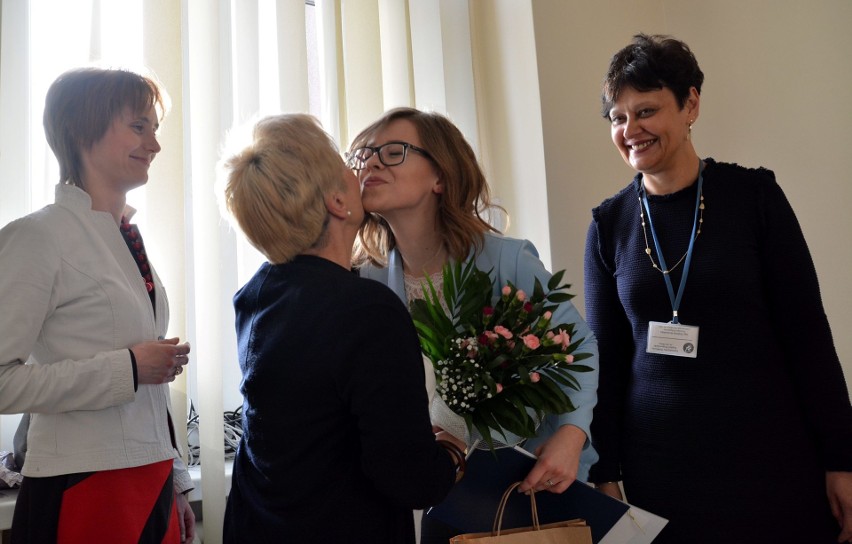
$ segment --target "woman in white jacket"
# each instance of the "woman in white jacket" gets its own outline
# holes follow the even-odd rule
[[[86,68],[63,73],[48,90],[44,116],[46,137],[59,162],[60,174],[55,203],[5,226],[0,232],[0,331],[0,413],[31,413],[24,478],[13,518],[12,542],[175,542],[194,535],[194,518],[183,493],[191,488],[191,481],[178,457],[167,387],[188,361],[189,344],[164,338],[169,320],[166,294],[147,258],[139,231],[129,221],[133,210],[126,206],[126,192],[147,183],[149,165],[161,148],[155,134],[166,108],[166,95],[153,79],[125,70]]]

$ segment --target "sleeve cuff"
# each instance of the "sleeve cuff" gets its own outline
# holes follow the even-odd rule
[[[133,383],[134,391],[138,391],[138,372],[137,363],[135,358],[135,354],[129,349],[130,356],[132,368],[133,376]]]
[[[176,466],[173,470],[173,484],[175,492],[183,494],[193,490],[195,486],[192,481],[191,477],[186,469],[178,469]]]

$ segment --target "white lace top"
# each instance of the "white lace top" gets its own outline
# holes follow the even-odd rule
[[[406,298],[409,306],[414,299],[424,299],[424,287],[426,284],[426,277],[422,276],[416,277],[405,273],[404,278],[404,283]],[[441,294],[443,287],[443,275],[441,270],[429,276],[429,277],[436,291],[439,295],[439,300],[442,307],[447,314],[449,314],[446,303]]]

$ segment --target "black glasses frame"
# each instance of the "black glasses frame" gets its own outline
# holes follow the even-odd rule
[[[378,146],[363,146],[355,149],[350,153],[345,153],[346,165],[353,170],[363,170],[366,166],[366,162],[374,155],[378,156],[380,162],[386,166],[396,166],[401,164],[407,159],[407,151],[410,149],[422,155],[428,159],[434,161],[434,159],[428,151],[424,149],[407,142],[397,141],[392,141]],[[391,145],[401,145],[403,148],[402,158],[398,161],[389,163],[384,156],[382,149]],[[366,150],[371,152],[365,157],[359,157],[357,156]]]

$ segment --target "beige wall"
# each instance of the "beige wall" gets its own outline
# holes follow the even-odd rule
[[[506,209],[510,218],[507,230],[503,223],[500,228],[510,235],[532,240],[537,246],[543,262],[550,266],[550,231],[546,203],[548,190],[541,115],[547,111],[539,101],[540,94],[536,61],[536,43],[531,2],[527,0],[470,0],[476,95],[478,107],[480,157],[496,201]]]
[[[689,43],[705,73],[701,115],[692,132],[699,155],[749,166],[765,166],[773,170],[797,213],[814,258],[826,308],[848,383],[852,381],[852,270],[852,155],[850,138],[852,71],[852,3],[848,0],[714,0],[532,0],[547,181],[551,249],[554,269],[565,268],[581,295],[583,245],[591,208],[627,184],[632,174],[610,143],[608,127],[599,115],[599,88],[610,56],[638,32],[671,34]],[[795,334],[796,316],[790,315],[791,334]],[[803,345],[803,363],[807,363],[807,347]]]

